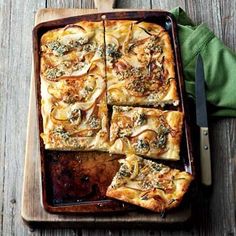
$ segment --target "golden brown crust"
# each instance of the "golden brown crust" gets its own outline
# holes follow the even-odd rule
[[[164,165],[155,163],[133,155],[128,155],[126,159],[122,163],[120,169],[114,178],[106,193],[107,196],[139,206],[157,212],[162,212],[169,209],[173,208],[179,205],[185,193],[186,193],[193,178],[189,173],[170,168]],[[138,166],[139,170],[134,166]],[[151,183],[149,181],[151,178]]]
[[[180,145],[181,139],[183,120],[183,113],[176,111],[163,111],[152,108],[129,107],[113,106],[113,111],[110,129],[110,139],[111,143],[110,152],[121,154],[133,153],[142,155],[157,159],[179,160]]]
[[[160,105],[171,104],[178,105],[178,97],[175,78],[174,61],[170,38],[168,34],[161,26],[152,23],[131,21],[125,20],[113,21],[105,21],[105,36],[107,69],[108,103],[112,105]]]

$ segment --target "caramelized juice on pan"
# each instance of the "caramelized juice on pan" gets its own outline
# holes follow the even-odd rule
[[[105,193],[113,178],[119,168],[118,160],[123,156],[115,155],[110,156],[108,153],[90,152],[73,152],[51,151],[47,151],[45,156],[47,164],[46,177],[48,179],[47,188],[52,205],[71,203],[78,203],[105,200],[106,198]]]

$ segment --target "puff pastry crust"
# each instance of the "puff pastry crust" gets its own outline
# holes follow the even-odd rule
[[[153,108],[129,107],[113,106],[113,110],[110,129],[110,152],[113,153],[123,154],[132,153],[142,155],[156,159],[179,160],[180,145],[181,139],[183,119],[183,113],[176,111],[163,111]]]
[[[106,194],[109,197],[123,201],[157,212],[161,212],[178,206],[184,195],[186,193],[193,178],[189,173],[175,169],[172,169],[167,166],[153,162],[154,161],[147,160],[135,155],[128,155],[126,159],[120,161],[121,167],[113,179],[111,184],[108,188]]]
[[[167,32],[159,25],[153,23],[124,20],[106,20],[105,25],[106,65],[107,81],[107,90],[108,104],[115,105],[151,105],[155,106],[168,104],[179,105],[179,100],[176,85],[173,53],[170,38]]]

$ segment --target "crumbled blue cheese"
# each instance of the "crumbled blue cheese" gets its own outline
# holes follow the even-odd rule
[[[88,43],[89,44],[85,44],[83,47],[83,51],[89,52],[94,51],[95,51],[96,48],[94,44]]]
[[[60,43],[57,39],[56,41],[53,41],[47,44],[47,46],[51,51],[52,49],[53,54],[57,56],[61,56],[63,55],[70,50],[69,45],[68,46]]]
[[[166,146],[168,135],[170,131],[171,130],[167,127],[166,127],[162,124],[158,127],[157,132],[158,136],[157,136],[156,140],[152,142],[152,144],[154,147],[155,148],[159,148],[163,149],[167,147]]]
[[[70,122],[77,125],[81,122],[81,113],[80,109],[73,109],[70,114],[69,119]]]
[[[94,116],[91,116],[88,121],[88,122],[91,127],[91,128],[95,129],[99,129],[101,126],[101,121],[98,117]]]
[[[66,140],[67,140],[71,137],[70,136],[69,132],[65,131],[63,128],[59,127],[58,127],[54,129],[53,132],[55,135],[60,137]]]
[[[74,39],[68,42],[68,46],[71,48],[73,48],[80,47],[80,46],[85,44],[88,43],[89,39],[86,37],[81,37]]]
[[[134,147],[137,153],[147,153],[150,149],[150,147],[148,141],[147,141],[143,139],[140,139],[137,141],[138,142],[134,144]]]
[[[147,122],[147,118],[145,114],[144,113],[136,112],[133,114],[134,126],[134,127],[139,126],[145,125]]]
[[[55,79],[60,77],[64,75],[65,73],[66,72],[60,69],[55,67],[56,68],[49,68],[45,71],[45,75],[47,79],[51,80],[55,80]]]
[[[80,90],[80,96],[84,99],[86,100],[89,95],[94,91],[94,88],[90,86],[85,86],[84,88]]]
[[[121,52],[119,52],[115,44],[108,44],[106,47],[106,51],[107,61],[111,63],[112,63],[117,60],[117,59],[121,57],[122,53],[121,55]]]

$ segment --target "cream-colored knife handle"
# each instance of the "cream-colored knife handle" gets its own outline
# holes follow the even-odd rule
[[[95,7],[100,11],[108,11],[112,10],[114,6],[116,1],[114,0],[94,0]]]
[[[210,146],[209,139],[208,128],[204,127],[200,127],[200,154],[201,172],[201,180],[202,184],[207,185],[205,186],[210,186],[212,183],[211,164]]]

